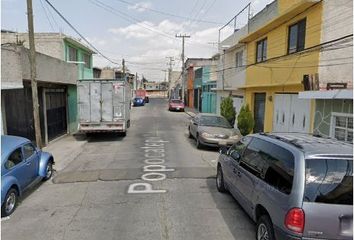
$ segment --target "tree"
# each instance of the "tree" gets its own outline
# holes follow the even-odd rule
[[[228,98],[223,99],[220,106],[221,110],[221,115],[225,117],[232,126],[234,125],[236,112],[233,106],[233,101],[231,97],[226,97]]]
[[[241,106],[240,112],[237,118],[237,126],[243,136],[247,135],[248,134],[253,130],[255,122],[254,121],[252,113],[249,108],[249,106],[248,104]]]

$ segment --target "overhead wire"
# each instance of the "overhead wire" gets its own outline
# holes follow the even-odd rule
[[[192,20],[191,18],[175,14],[166,12],[164,11],[157,10],[149,7],[142,6],[138,6],[138,8],[144,9],[149,11],[157,13],[162,15],[169,16],[182,19],[188,20]],[[219,25],[223,23],[211,21],[207,20],[199,19],[198,22],[213,24],[216,24]],[[121,2],[128,5],[135,6],[137,6],[136,5],[127,1],[123,0],[115,0]],[[199,2],[199,0],[196,1]]]
[[[91,3],[109,12],[126,20],[127,21],[137,25],[148,30],[156,33],[162,36],[166,37],[170,39],[175,40],[175,39],[171,34],[163,32],[164,31],[157,30],[148,25],[143,21],[121,11],[116,9],[111,6],[104,3],[98,0],[89,0]]]
[[[39,1],[45,15],[51,28],[53,32],[55,31],[50,19],[45,8],[44,7],[42,0]]]
[[[114,64],[118,65],[120,64],[112,60],[106,56],[100,51],[84,37],[64,16],[51,4],[49,0],[43,0],[46,1],[49,6],[67,23],[83,40],[99,54],[104,58],[110,62]]]

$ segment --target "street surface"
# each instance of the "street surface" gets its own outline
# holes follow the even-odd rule
[[[104,134],[90,135],[82,153],[80,154],[62,170],[57,172],[53,180],[40,185],[28,193],[10,218],[2,218],[1,231],[2,239],[10,240],[33,239],[86,239],[127,239],[178,240],[201,239],[205,240],[254,239],[255,233],[255,225],[229,194],[222,194],[217,191],[215,184],[217,149],[198,150],[195,146],[195,141],[187,137],[187,125],[190,117],[185,113],[167,111],[167,99],[153,99],[143,107],[133,108],[131,114],[132,123],[126,137]]]

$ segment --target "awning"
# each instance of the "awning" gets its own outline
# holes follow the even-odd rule
[[[302,99],[353,99],[353,90],[349,89],[338,89],[336,90],[316,91],[311,91],[299,92],[299,98]]]

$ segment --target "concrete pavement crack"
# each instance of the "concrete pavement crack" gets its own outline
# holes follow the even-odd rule
[[[80,210],[81,210],[83,203],[84,200],[87,194],[88,189],[89,185],[88,182],[85,190],[84,195],[77,210],[75,212],[71,219],[67,225],[69,228],[72,223],[74,219],[77,215]],[[67,228],[65,228],[62,240],[66,239],[65,238],[66,232],[67,232]]]

